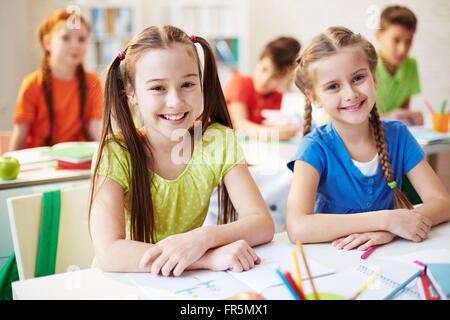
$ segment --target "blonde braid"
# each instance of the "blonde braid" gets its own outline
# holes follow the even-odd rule
[[[374,135],[380,163],[383,174],[389,185],[393,190],[394,202],[394,209],[403,208],[412,209],[413,206],[404,193],[400,191],[400,189],[396,187],[396,184],[392,172],[388,154],[387,149],[382,123],[379,114],[375,105],[371,111],[371,115],[370,120],[374,131]]]
[[[303,137],[311,131],[312,113],[312,107],[311,103],[307,97],[304,109],[303,129]]]

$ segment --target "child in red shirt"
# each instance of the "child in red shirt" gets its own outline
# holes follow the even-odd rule
[[[237,72],[233,72],[224,89],[224,93],[235,130],[240,130],[246,135],[254,138],[269,137],[269,130],[278,129],[280,140],[288,140],[297,133],[299,128],[286,124],[275,126],[271,126],[263,125],[264,118],[261,113],[265,109],[280,110],[282,98],[282,91],[286,90],[291,82],[294,68],[295,60],[300,49],[300,44],[296,39],[289,37],[280,37],[268,43],[261,54],[254,72],[252,76],[242,75]]]

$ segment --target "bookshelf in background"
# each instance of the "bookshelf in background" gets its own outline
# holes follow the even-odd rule
[[[219,75],[222,84],[224,84],[232,71],[237,71],[244,72],[247,65],[247,55],[245,45],[246,29],[245,25],[246,1],[236,0],[171,0],[170,11],[171,24],[179,27],[189,34],[193,34],[201,36],[207,39],[214,49],[217,59]]]
[[[81,0],[76,3],[81,7],[81,12],[91,24],[91,31],[85,63],[87,69],[95,71],[103,77],[107,67],[119,51],[123,49],[139,28],[140,24],[138,12],[140,5],[140,0],[116,1],[117,0],[103,1],[83,1]]]

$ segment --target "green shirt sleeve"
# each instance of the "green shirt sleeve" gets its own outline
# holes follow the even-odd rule
[[[411,65],[409,69],[410,73],[410,77],[411,84],[410,88],[409,97],[413,96],[411,95],[419,94],[421,91],[420,81],[419,76],[417,64],[416,60],[411,58],[410,61]]]
[[[215,184],[219,184],[224,175],[237,164],[244,160],[244,153],[232,129],[220,124],[214,123],[208,127],[202,138],[202,158],[205,164],[213,168],[215,181]]]
[[[120,184],[124,190],[124,192],[128,192],[129,186],[129,182],[131,178],[131,163],[129,153],[124,149],[117,143],[112,141],[105,145],[101,157],[97,173],[97,175],[105,176],[114,180]]]

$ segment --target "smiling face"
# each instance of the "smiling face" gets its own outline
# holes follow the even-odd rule
[[[380,45],[380,53],[384,60],[388,63],[396,67],[397,66],[404,62],[407,57],[412,44],[413,39],[414,35],[414,30],[410,30],[403,26],[398,24],[391,24],[384,30],[378,30],[376,34],[377,39]]]
[[[168,48],[160,49],[151,49],[141,55],[135,66],[135,90],[128,94],[130,101],[137,104],[150,138],[160,138],[169,142],[175,129],[191,129],[195,120],[202,114],[202,93],[197,59],[186,45],[178,43],[173,43]]]
[[[64,21],[59,23],[59,25],[55,27],[55,31],[44,37],[44,48],[51,53],[51,63],[54,65],[62,65],[70,67],[75,67],[82,63],[86,53],[87,46],[87,42],[89,34],[88,30],[83,23],[80,24],[80,28],[68,28],[67,23]]]
[[[318,107],[323,107],[331,117],[335,125],[355,125],[368,123],[368,116],[375,103],[376,97],[376,84],[374,76],[369,67],[368,60],[363,50],[355,46],[344,48],[328,57],[320,59],[312,64],[310,70],[314,86],[312,90],[307,92],[308,98]]]

